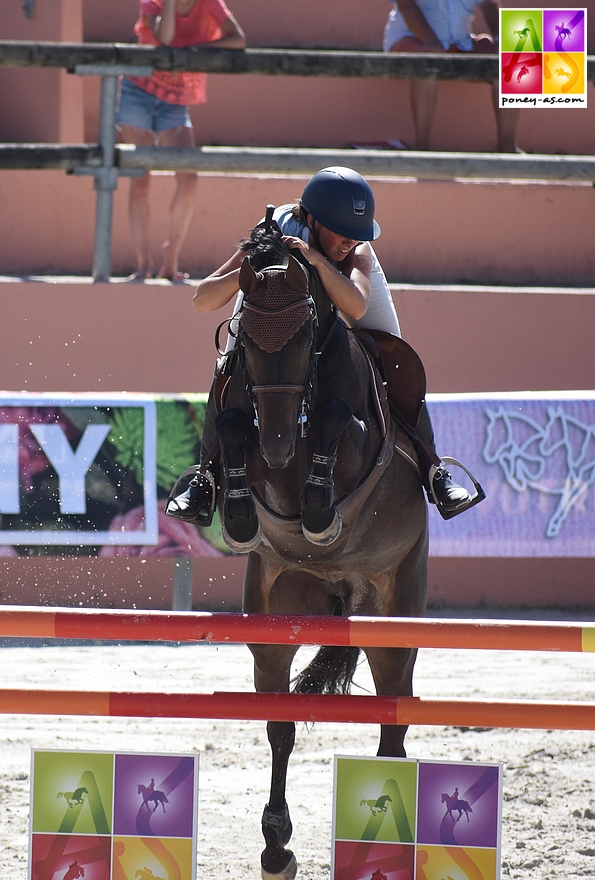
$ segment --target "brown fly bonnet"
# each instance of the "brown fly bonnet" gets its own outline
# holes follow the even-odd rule
[[[306,271],[291,254],[287,266],[272,266],[256,272],[251,265],[247,256],[244,260],[239,275],[239,285],[244,294],[244,298],[240,320],[241,328],[252,341],[262,350],[269,353],[280,351],[307,321],[312,313],[312,301],[308,295],[308,280]]]

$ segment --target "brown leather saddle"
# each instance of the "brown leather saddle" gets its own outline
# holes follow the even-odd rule
[[[360,344],[372,357],[386,387],[389,402],[411,429],[415,430],[425,398],[426,390],[426,376],[423,364],[419,356],[411,346],[401,338],[383,331],[371,329],[353,331]]]

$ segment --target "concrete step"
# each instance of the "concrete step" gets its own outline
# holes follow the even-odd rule
[[[41,392],[80,391],[171,393],[204,392],[210,388],[216,356],[214,339],[216,327],[231,315],[231,306],[199,316],[192,309],[193,282],[179,285],[156,281],[133,285],[118,277],[108,284],[93,284],[91,277],[40,277],[0,276],[0,304],[10,319],[0,323],[0,369],[4,390]],[[419,353],[425,365],[429,392],[465,392],[591,389],[595,372],[595,348],[591,342],[595,313],[595,288],[529,288],[488,286],[392,284],[391,288],[405,337]]]
[[[372,178],[382,235],[375,246],[390,281],[403,283],[586,287],[595,285],[595,252],[592,245],[595,216],[594,187],[587,183],[550,183],[542,181],[425,181]],[[0,197],[4,206],[0,221],[0,272],[11,274],[88,274],[91,270],[94,235],[95,196],[91,179],[70,176],[58,171],[0,171]],[[267,203],[281,204],[298,200],[308,177],[297,175],[276,175],[200,174],[195,212],[182,253],[181,268],[197,278],[214,270],[230,256],[236,245],[262,217]],[[114,275],[125,276],[135,268],[127,212],[128,181],[120,181],[114,200],[112,264]],[[151,175],[152,236],[155,265],[159,268],[161,243],[168,238],[168,211],[174,188],[173,174],[156,172]]]

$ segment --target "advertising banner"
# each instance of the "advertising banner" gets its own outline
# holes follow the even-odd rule
[[[486,500],[454,519],[443,521],[435,509],[431,509],[430,552],[433,556],[514,557],[591,557],[595,555],[595,507],[594,500],[595,468],[595,392],[533,392],[466,395],[430,395],[428,401],[439,453],[456,457],[478,478],[486,493]],[[453,476],[460,477],[461,471],[453,470]]]
[[[530,9],[522,8],[500,9],[500,92],[499,107],[572,107],[587,107],[586,20],[587,10],[583,8],[544,8]]]
[[[496,880],[500,875],[502,768],[501,764],[457,763],[389,758],[362,758],[335,756],[332,863],[331,880],[444,880],[448,877],[463,877]]]
[[[200,529],[164,515],[165,500],[178,474],[198,460],[207,395],[181,396],[121,395],[117,396],[0,394],[0,556],[60,555],[64,556],[219,557],[230,552],[223,542],[217,516],[209,529]],[[428,395],[438,453],[458,459],[476,476],[487,494],[486,500],[459,516],[445,522],[430,505],[430,554],[447,557],[595,557],[595,391]],[[453,476],[465,484],[466,474],[453,467]]]
[[[199,757],[195,754],[180,755],[47,750],[32,750],[30,835],[29,848],[30,880],[75,880],[86,876],[102,880],[155,880],[174,876],[180,880],[195,880],[196,872],[198,788]]]

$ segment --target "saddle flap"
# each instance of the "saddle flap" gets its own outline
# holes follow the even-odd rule
[[[359,341],[381,364],[381,369],[387,384],[387,391],[389,400],[410,427],[416,428],[426,393],[426,376],[424,366],[417,352],[401,338],[380,330],[366,329],[354,331]]]

